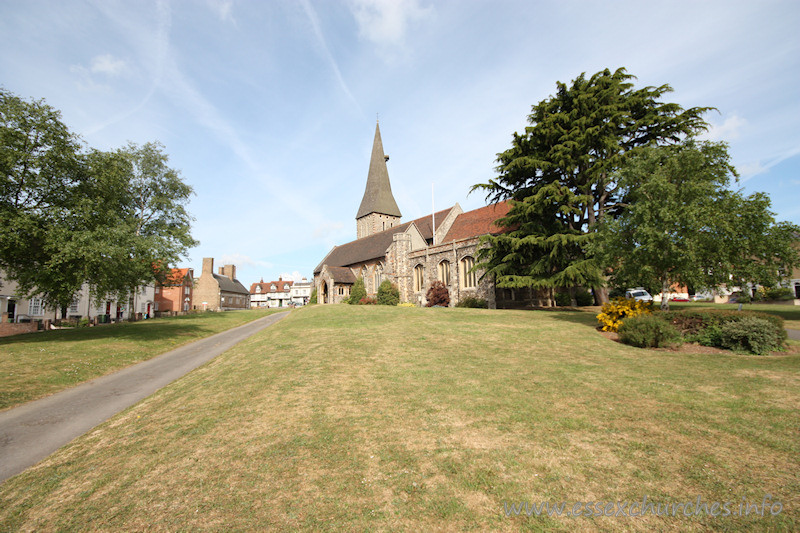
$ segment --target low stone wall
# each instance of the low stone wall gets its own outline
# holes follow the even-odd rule
[[[0,325],[0,337],[3,337],[20,334],[34,332],[38,330],[38,322],[14,323],[2,322]]]

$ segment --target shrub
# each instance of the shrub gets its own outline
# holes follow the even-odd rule
[[[648,347],[674,347],[682,344],[683,339],[679,331],[671,324],[659,316],[650,314],[645,314],[626,319],[619,328],[620,339],[623,343],[643,348]]]
[[[578,306],[590,306],[594,304],[594,298],[590,292],[586,289],[581,287],[576,289],[575,297]]]
[[[358,305],[376,305],[377,303],[376,299],[374,298],[369,297],[365,297],[361,299],[360,299],[358,303]]]
[[[455,307],[468,308],[481,308],[485,309],[488,308],[488,302],[484,299],[479,298],[471,296],[467,296],[469,297],[462,298]]]
[[[777,346],[781,346],[787,337],[783,318],[765,313],[746,311],[704,309],[702,310],[690,310],[672,311],[661,313],[662,317],[668,321],[679,330],[687,341],[696,342],[702,345],[746,351],[753,351],[749,348],[732,348],[738,341],[733,340],[735,331],[741,331],[742,327],[730,326],[730,331],[728,325],[741,322],[750,323],[750,319],[755,318],[770,324],[770,330],[778,337]],[[755,339],[756,345],[760,346],[759,341]]]
[[[80,318],[77,324],[79,328],[80,327],[89,327],[90,323],[89,319],[87,318]]]
[[[788,288],[782,287],[778,287],[774,288],[766,289],[766,299],[780,301],[791,300],[794,298],[794,294],[792,290]]]
[[[361,300],[367,297],[363,278],[359,277],[352,286],[348,300],[346,300],[347,303],[353,305],[360,304]]]
[[[558,307],[567,307],[571,305],[571,299],[569,293],[565,292],[555,292],[554,298]]]
[[[427,303],[427,307],[439,306],[448,307],[450,302],[449,292],[446,286],[440,281],[435,281],[428,290],[426,295]]]
[[[603,331],[611,331],[616,332],[624,319],[630,318],[644,314],[652,314],[652,302],[637,301],[637,300],[618,297],[603,305],[601,312],[597,317]]]
[[[392,284],[389,280],[385,280],[380,285],[377,294],[377,303],[381,305],[387,305],[396,306],[399,302],[399,291],[397,287]]]
[[[417,307],[414,303],[410,302],[406,302],[398,304],[398,307],[406,308],[411,307]]]
[[[736,292],[731,295],[731,299],[735,299],[736,302],[741,303],[751,303],[752,298],[748,292]]]
[[[759,355],[763,355],[782,349],[785,336],[785,330],[778,330],[773,322],[760,317],[752,316],[745,316],[738,320],[727,322],[719,327],[719,339],[721,347],[733,350],[748,352]]]

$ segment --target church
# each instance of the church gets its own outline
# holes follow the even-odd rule
[[[504,231],[493,223],[508,213],[509,206],[505,201],[464,213],[458,203],[451,207],[409,222],[401,222],[401,213],[392,193],[379,126],[376,127],[365,192],[356,215],[357,239],[333,248],[313,271],[318,304],[339,303],[349,298],[351,287],[359,277],[363,278],[367,294],[374,297],[382,281],[388,280],[398,287],[401,302],[410,302],[424,306],[428,289],[434,281],[439,280],[448,288],[451,307],[468,296],[487,300],[489,308],[504,307],[504,300],[513,299],[513,292],[496,288],[489,275],[482,279],[481,272],[472,272],[480,237],[489,234],[496,235]]]

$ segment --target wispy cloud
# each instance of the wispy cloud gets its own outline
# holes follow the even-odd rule
[[[337,62],[330,50],[321,28],[319,18],[316,11],[309,0],[301,0],[300,2],[305,13],[309,20],[317,42],[324,56],[331,68],[342,90],[361,114],[364,114],[361,108],[342,75]]]
[[[389,47],[399,46],[404,44],[406,34],[411,24],[424,19],[433,13],[433,7],[422,7],[418,0],[350,0],[349,5],[359,27],[359,32],[362,37],[380,46]]]
[[[255,266],[268,268],[272,268],[273,264],[267,261],[254,259],[248,255],[240,253],[234,253],[230,254],[225,254],[220,256],[217,260],[219,265],[225,265],[232,264],[238,267],[247,266],[253,267]]]
[[[728,117],[720,124],[711,123],[711,128],[701,137],[713,141],[731,141],[739,138],[741,130],[748,124],[747,120],[738,116],[736,113]]]
[[[233,0],[207,0],[207,4],[209,7],[217,16],[223,22],[227,21],[236,24],[232,14],[234,2]]]
[[[739,170],[741,177],[740,181],[745,182],[760,174],[762,174],[768,171],[775,166],[790,158],[800,155],[800,147],[795,147],[795,148],[780,154],[765,161],[759,161],[747,163],[740,165]]]

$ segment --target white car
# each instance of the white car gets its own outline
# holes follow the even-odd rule
[[[638,288],[627,289],[625,294],[625,298],[632,299],[639,301],[647,301],[652,302],[653,300],[652,296],[642,287],[636,287]]]

